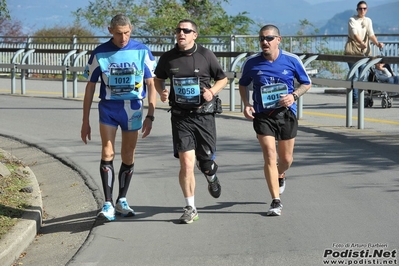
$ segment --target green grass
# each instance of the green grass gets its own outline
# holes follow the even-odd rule
[[[19,160],[9,159],[0,154],[0,162],[2,163],[10,170],[11,174],[10,176],[0,176],[0,239],[16,224],[19,218],[21,218],[24,211],[28,206],[28,201],[30,197],[30,193],[20,192],[21,189],[29,185],[29,181],[25,173],[16,170],[20,167],[25,167]]]

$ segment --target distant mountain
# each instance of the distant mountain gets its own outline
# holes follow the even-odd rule
[[[328,35],[335,34],[347,34],[348,32],[348,21],[350,17],[354,15],[354,13],[352,10],[348,10],[341,13],[337,14],[327,22],[324,26],[320,28],[320,34]],[[372,26],[375,27],[375,25]]]

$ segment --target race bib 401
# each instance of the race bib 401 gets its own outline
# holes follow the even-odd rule
[[[279,84],[268,84],[261,87],[262,104],[265,109],[274,109],[280,107],[279,102],[281,94],[282,95],[288,94],[288,89],[287,85],[282,83],[277,83]]]

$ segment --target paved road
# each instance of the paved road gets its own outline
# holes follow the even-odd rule
[[[345,127],[344,95],[324,94],[316,89],[305,97],[304,117],[301,121],[295,148],[295,162],[287,174],[287,190],[282,196],[284,207],[282,217],[265,217],[270,199],[262,171],[262,157],[250,122],[243,119],[241,115],[226,112],[217,119],[219,176],[222,184],[222,197],[214,200],[207,191],[205,178],[197,171],[196,203],[201,219],[190,225],[181,225],[176,222],[183,210],[184,202],[177,180],[178,162],[172,155],[169,114],[163,109],[157,110],[152,135],[139,141],[134,177],[127,199],[138,215],[133,218],[118,219],[114,222],[105,224],[94,223],[88,238],[68,265],[287,265],[323,265],[323,261],[331,262],[332,257],[323,258],[324,253],[333,250],[338,260],[342,252],[369,250],[371,255],[375,250],[397,251],[399,244],[398,209],[397,204],[399,200],[398,155],[399,124],[397,103],[390,109],[374,108],[366,109],[365,130]],[[100,144],[97,119],[96,104],[93,104],[91,121],[93,130],[92,141],[84,146],[80,140],[81,102],[62,99],[0,95],[1,123],[0,134],[17,138],[31,144],[75,167],[92,191],[95,200],[101,202],[101,183],[98,175]],[[93,212],[78,207],[81,215]],[[27,263],[30,255],[28,251],[25,260],[25,265],[36,265]],[[395,253],[390,253],[388,259],[397,259]],[[49,247],[49,254],[60,246]],[[114,165],[121,163],[118,156]],[[54,182],[58,182],[58,176],[54,176]],[[47,261],[44,265],[56,265]],[[57,217],[62,224],[63,217]]]

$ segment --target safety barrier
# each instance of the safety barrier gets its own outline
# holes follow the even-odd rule
[[[359,61],[359,57],[355,57],[357,60],[348,73],[346,80],[342,80],[319,78],[312,78],[312,83],[318,85],[335,88],[347,88],[346,93],[346,127],[352,127],[352,117],[353,103],[352,99],[353,95],[353,90],[354,88],[358,89],[358,129],[364,129],[364,110],[365,106],[364,91],[367,90],[373,90],[391,92],[399,93],[399,86],[395,84],[380,83],[364,81],[354,81],[354,78],[360,67],[365,66],[359,76],[359,80],[364,80],[370,68],[378,62],[382,60],[382,58],[377,58],[373,59],[367,58],[361,58]],[[399,57],[384,57],[384,62],[391,63],[399,63]]]
[[[375,90],[399,93],[399,86],[397,85],[356,81],[352,80],[355,74],[362,65],[367,64],[360,76],[362,78],[367,72],[377,61],[381,60],[381,58],[371,60],[370,58],[361,58],[354,56],[330,55],[308,54],[299,55],[302,60],[305,67],[315,60],[322,60],[340,62],[356,62],[349,71],[346,80],[331,79],[312,77],[312,83],[318,85],[334,88],[347,88],[346,97],[346,127],[352,127],[352,97],[354,88],[359,88],[358,129],[364,129],[364,90]],[[11,75],[11,94],[16,94],[16,71],[21,69],[21,94],[26,94],[25,78],[26,70],[33,69],[58,70],[62,72],[62,96],[67,99],[67,72],[72,73],[73,91],[73,98],[77,97],[77,87],[78,73],[84,72],[84,67],[77,65],[80,58],[88,53],[85,51],[79,51],[75,50],[67,51],[62,60],[61,65],[47,65],[27,64],[29,56],[35,52],[35,49],[26,50],[24,49],[18,49],[15,53],[9,63],[0,63],[0,68],[9,68]],[[230,68],[226,73],[229,80],[230,90],[230,111],[235,111],[235,99],[236,81],[241,75],[239,67],[239,63],[252,53],[226,52],[219,52],[221,56],[229,57],[233,58]],[[298,103],[298,119],[302,118],[303,112],[303,102],[306,97],[306,95],[299,98]],[[384,62],[392,64],[399,64],[399,57],[384,57]],[[307,69],[310,76],[318,72],[314,69]],[[158,57],[162,52],[157,52]],[[16,60],[21,57],[20,61]]]
[[[81,65],[80,58],[89,53],[91,51],[68,50],[52,50],[52,53],[66,53],[63,57],[60,65],[32,64],[26,63],[29,61],[29,57],[36,52],[40,52],[42,53],[46,51],[51,52],[50,50],[36,49],[3,49],[0,50],[9,52],[11,51],[15,53],[12,58],[10,63],[4,63],[0,62],[0,68],[6,68],[10,69],[11,77],[11,94],[16,94],[16,74],[17,70],[20,70],[21,76],[21,93],[22,95],[26,94],[26,88],[25,79],[28,74],[27,70],[54,70],[61,71],[62,77],[62,94],[65,99],[68,91],[67,86],[67,73],[72,73],[73,91],[73,98],[77,97],[77,89],[78,73],[82,73],[84,71],[85,67]],[[221,58],[233,58],[242,54],[239,52],[215,52],[216,55]],[[156,57],[160,56],[165,52],[155,52],[157,51],[151,53]],[[231,75],[233,74],[228,72],[227,75]],[[21,58],[19,62],[17,58]]]
[[[10,68],[11,88],[11,94],[16,94],[16,72],[18,69],[21,70],[21,94],[24,95],[26,94],[26,71],[35,69],[48,70],[57,70],[61,71],[62,75],[62,93],[64,98],[67,98],[67,73],[68,71],[73,73],[73,82],[74,86],[73,91],[73,97],[77,97],[77,73],[84,71],[84,67],[77,67],[76,64],[77,60],[87,52],[85,51],[78,53],[71,61],[71,56],[76,54],[77,50],[72,50],[67,52],[62,61],[60,65],[47,65],[27,64],[28,57],[35,52],[35,49],[31,49],[27,50],[23,49],[18,49],[15,53],[11,60],[11,63],[5,64],[0,62],[0,68]],[[17,59],[21,55],[23,56],[18,64]],[[72,62],[71,66],[69,66],[68,62]]]

